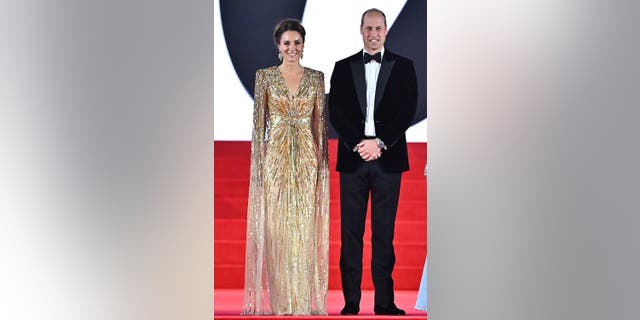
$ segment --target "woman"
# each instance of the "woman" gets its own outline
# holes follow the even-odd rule
[[[305,30],[298,20],[286,19],[277,24],[274,31],[275,43],[279,52],[280,65],[261,69],[256,72],[251,160],[251,173],[247,222],[247,237],[243,315],[326,315],[325,307],[328,277],[329,180],[325,108],[324,76],[322,72],[304,67],[299,63],[304,51]]]

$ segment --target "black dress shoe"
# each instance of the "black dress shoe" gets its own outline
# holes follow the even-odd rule
[[[405,311],[396,307],[393,303],[390,307],[386,308],[381,307],[377,306],[374,306],[374,311],[376,315],[406,315]]]
[[[351,304],[346,304],[344,308],[341,310],[340,314],[343,315],[358,315],[359,309],[359,307],[355,305]]]

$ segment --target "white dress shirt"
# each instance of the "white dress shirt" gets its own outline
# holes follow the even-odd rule
[[[376,87],[378,76],[380,70],[381,64],[373,60],[366,64],[365,65],[365,77],[367,86],[366,95],[366,101],[367,99],[365,122],[364,131],[364,135],[374,137],[376,136],[375,128],[374,115],[374,107],[376,91]],[[384,48],[382,48],[381,55],[384,56]],[[363,50],[363,56],[366,51],[367,50]]]

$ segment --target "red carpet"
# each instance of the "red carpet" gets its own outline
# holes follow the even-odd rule
[[[246,215],[249,178],[250,142],[214,141],[214,285],[216,297],[215,315],[229,317],[239,315],[242,298],[244,268]],[[410,313],[413,309],[425,259],[427,244],[426,183],[423,172],[427,154],[426,143],[408,143],[411,170],[403,174],[394,242],[397,257],[394,274],[394,285],[399,294],[406,290],[400,307]],[[329,140],[330,179],[331,187],[330,210],[331,219],[330,232],[330,261],[329,290],[340,290],[340,276],[338,267],[340,243],[339,177],[335,169],[337,140]],[[370,272],[370,228],[368,219],[364,238],[365,242],[363,268],[363,290],[373,289]],[[329,305],[338,308],[328,312],[338,315],[343,302],[339,291],[331,292]],[[363,296],[362,314],[373,315],[372,307],[365,305],[373,300]],[[416,313],[423,320],[426,313]],[[237,289],[228,291],[219,289]]]
[[[346,318],[355,320],[358,319],[396,319],[411,320],[418,319],[423,320],[427,318],[427,313],[422,311],[415,310],[414,308],[417,291],[396,291],[396,305],[401,309],[405,310],[407,315],[402,317],[392,316],[375,316],[373,310],[373,291],[363,291],[359,315],[346,317],[340,315],[339,313],[343,305],[343,300],[341,291],[337,290],[330,290],[328,294],[327,305],[328,316],[260,316],[244,317],[239,315],[242,308],[243,289],[216,289],[214,292],[214,319],[286,319],[290,320],[297,319],[341,319]]]

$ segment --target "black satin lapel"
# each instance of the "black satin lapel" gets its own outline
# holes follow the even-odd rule
[[[366,114],[366,84],[364,64],[363,65],[362,59],[356,59],[351,61],[351,68],[355,86],[358,99],[361,110],[364,116]]]
[[[396,60],[390,59],[384,59],[383,57],[383,61],[381,65],[377,81],[375,96],[374,111],[378,108],[379,104],[392,70]]]

